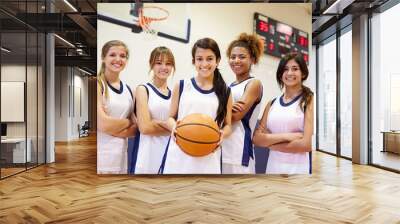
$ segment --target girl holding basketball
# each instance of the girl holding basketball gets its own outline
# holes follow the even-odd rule
[[[279,87],[284,88],[284,94],[280,97],[273,100],[267,104],[259,126],[255,133],[253,141],[255,145],[270,148],[266,172],[268,174],[304,174],[311,173],[311,148],[313,129],[313,92],[307,87],[303,85],[303,81],[307,79],[309,73],[306,63],[301,55],[297,53],[291,53],[281,59],[277,70],[276,77]]]
[[[133,112],[133,94],[128,85],[121,81],[119,77],[121,71],[125,68],[129,54],[127,46],[121,41],[115,40],[108,42],[103,46],[101,56],[102,62],[100,71],[97,78],[98,82],[97,107],[98,124],[97,141],[97,172],[100,174],[127,174],[127,146],[128,148],[127,138],[135,135],[136,127],[135,118]]]
[[[192,62],[197,70],[197,75],[189,80],[182,80],[174,87],[170,110],[170,117],[168,121],[168,126],[172,131],[172,136],[166,149],[162,165],[160,168],[160,173],[169,174],[221,174],[221,150],[218,146],[213,153],[199,157],[194,157],[187,154],[178,146],[174,139],[175,129],[180,120],[188,115],[198,113],[207,115],[214,119],[221,128],[220,142],[231,134],[231,129],[232,97],[229,89],[226,85],[217,67],[221,58],[220,50],[217,44],[213,39],[208,38],[204,38],[197,41],[192,48]]]
[[[253,148],[252,138],[258,117],[262,95],[262,82],[250,75],[251,68],[253,64],[257,64],[263,52],[263,43],[258,39],[256,35],[249,35],[243,32],[237,39],[231,42],[226,53],[229,59],[229,65],[236,76],[236,80],[230,86],[233,98],[232,123],[232,134],[222,144],[222,172],[225,174],[255,174],[255,166]]]
[[[163,128],[166,124],[166,122],[169,117],[169,109],[171,98],[171,92],[167,85],[168,78],[175,69],[175,60],[171,50],[162,46],[154,49],[151,53],[149,63],[153,76],[152,81],[137,87],[136,92],[136,113],[139,132],[135,138],[134,148],[132,158],[132,162],[129,167],[129,173],[134,174],[157,174],[161,164],[165,149],[167,145],[170,133],[168,129]]]

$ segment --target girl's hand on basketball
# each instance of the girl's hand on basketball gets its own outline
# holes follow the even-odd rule
[[[176,136],[177,132],[176,127],[179,125],[180,121],[176,121],[172,129],[171,134],[171,139],[176,142]]]
[[[240,112],[244,110],[244,104],[246,104],[242,101],[239,101],[235,102],[232,106],[232,110],[235,114],[235,112]]]

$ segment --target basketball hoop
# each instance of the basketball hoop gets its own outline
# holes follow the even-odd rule
[[[160,7],[154,6],[146,6],[139,8],[139,12],[138,25],[142,28],[145,33],[147,33],[155,35],[157,34],[157,31],[151,28],[150,24],[155,21],[161,21],[167,19],[169,15],[169,12],[165,9]]]
[[[98,12],[97,17],[100,20],[123,27],[130,29],[132,33],[138,34],[142,33],[142,36],[146,39],[152,39],[165,38],[173,41],[177,41],[186,44],[190,42],[191,26],[191,22],[190,18],[185,18],[188,13],[188,6],[186,4],[186,14],[182,11],[183,16],[179,16],[175,15],[175,7],[173,10],[174,12],[172,20],[176,23],[183,18],[186,23],[185,33],[176,35],[172,33],[170,28],[172,23],[173,28],[176,28],[174,23],[166,20],[170,17],[169,11],[173,9],[165,8],[155,5],[145,5],[140,0],[136,0],[135,3],[131,3],[128,17],[124,15],[125,9],[123,9],[124,12],[120,15],[115,14],[115,12]],[[151,23],[153,22],[161,22],[159,23]],[[182,30],[184,25],[180,24],[182,25]]]

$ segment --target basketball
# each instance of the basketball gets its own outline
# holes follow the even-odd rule
[[[220,133],[219,128],[217,124],[210,116],[202,114],[190,114],[182,119],[176,128],[176,141],[182,150],[189,155],[196,157],[204,156],[209,154],[215,150],[220,139]]]

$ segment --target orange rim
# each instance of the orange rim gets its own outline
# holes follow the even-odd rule
[[[160,7],[154,6],[149,6],[147,7],[143,7],[139,9],[139,25],[145,30],[149,30],[149,24],[154,21],[161,21],[167,19],[169,15],[169,13],[167,10]],[[152,17],[144,16],[143,9],[145,8],[149,9],[150,8],[157,9],[162,11],[166,14],[164,17],[156,18]]]
[[[146,6],[148,7],[144,6],[146,7],[141,8],[142,13],[143,11],[143,9],[157,9],[165,13],[165,16],[164,17],[156,18],[152,17],[148,17],[144,16],[147,18],[151,20],[152,21],[161,21],[167,19],[169,15],[169,12],[165,9],[160,7],[154,6]]]

